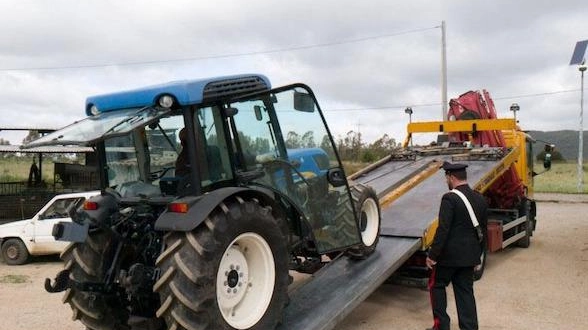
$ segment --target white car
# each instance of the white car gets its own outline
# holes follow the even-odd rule
[[[9,265],[18,265],[26,263],[30,256],[57,254],[61,253],[69,243],[64,241],[56,241],[52,234],[54,224],[61,222],[72,221],[67,212],[68,208],[73,207],[77,208],[82,205],[85,200],[93,196],[101,194],[99,190],[90,192],[74,193],[57,195],[52,199],[38,212],[30,219],[12,222],[0,226],[0,248],[1,254],[5,262]]]

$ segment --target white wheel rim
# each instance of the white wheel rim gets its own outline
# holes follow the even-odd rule
[[[371,246],[376,241],[378,233],[379,227],[379,217],[378,206],[375,200],[371,198],[367,198],[363,203],[361,207],[361,213],[362,221],[366,221],[365,229],[361,231],[362,242],[366,246]]]
[[[252,327],[263,317],[270,303],[273,293],[275,278],[275,265],[271,248],[264,238],[256,233],[249,232],[240,235],[231,242],[225,251],[219,265],[216,284],[216,292],[219,308],[224,319],[232,327],[238,329],[246,329]]]

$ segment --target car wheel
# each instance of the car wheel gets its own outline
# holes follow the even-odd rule
[[[9,265],[19,265],[24,264],[28,261],[29,257],[29,253],[24,243],[19,239],[12,238],[14,239],[9,239],[2,244],[2,255],[5,261]]]

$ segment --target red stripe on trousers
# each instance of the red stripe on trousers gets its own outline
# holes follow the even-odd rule
[[[431,273],[428,284],[429,293],[430,295],[430,299],[432,311],[433,311],[434,307],[434,301],[433,296],[432,289],[435,284],[436,267],[433,267]],[[440,320],[434,315],[433,316],[434,318],[434,322],[433,329],[438,329],[440,324]]]

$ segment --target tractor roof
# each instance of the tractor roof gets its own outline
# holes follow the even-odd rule
[[[86,101],[86,111],[87,115],[92,115],[91,108],[95,107],[101,112],[105,112],[124,109],[145,107],[155,105],[159,98],[164,95],[170,95],[182,106],[194,104],[198,104],[224,98],[231,98],[237,96],[264,90],[270,90],[271,86],[270,82],[265,76],[257,74],[245,74],[241,75],[226,76],[194,80],[188,80],[178,81],[126,91],[88,97]]]

